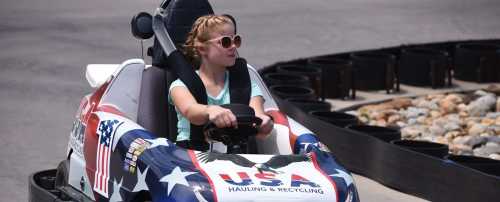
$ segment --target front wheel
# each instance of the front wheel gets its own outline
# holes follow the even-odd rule
[[[63,187],[68,185],[69,173],[69,162],[68,160],[65,160],[61,161],[57,168],[55,183],[55,188]]]

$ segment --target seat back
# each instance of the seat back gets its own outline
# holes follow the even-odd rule
[[[167,129],[167,124],[169,121],[167,114],[168,112],[167,107],[167,88],[166,90],[167,82],[165,70],[154,66],[152,66],[144,70],[142,77],[140,92],[137,123],[146,129],[159,137],[166,137],[170,139],[174,135],[167,135],[171,134]]]

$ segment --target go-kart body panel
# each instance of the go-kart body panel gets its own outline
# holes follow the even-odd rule
[[[70,185],[76,188],[81,187],[80,181],[83,176],[86,185],[81,191],[88,194],[91,189],[94,193],[88,197],[100,200],[118,201],[132,198],[141,191],[148,191],[154,201],[228,201],[241,200],[241,196],[248,195],[248,200],[255,201],[284,200],[303,200],[338,201],[348,195],[353,195],[355,192],[351,178],[347,171],[340,167],[330,155],[315,145],[319,144],[314,137],[304,138],[313,134],[302,134],[296,141],[308,140],[297,145],[307,145],[298,148],[302,154],[296,155],[261,155],[239,154],[223,154],[207,152],[205,153],[181,148],[165,138],[158,138],[130,120],[119,115],[107,112],[94,112],[98,126],[88,128],[96,128],[96,140],[86,142],[95,142],[97,150],[93,153],[85,153],[85,162],[96,162],[95,166],[90,164],[86,165],[86,173],[81,173],[82,168],[77,168],[81,160],[73,153],[71,159],[72,166],[70,170]],[[297,156],[303,157],[297,161]],[[219,156],[210,158],[214,154]]]
[[[129,201],[141,192],[147,192],[153,201],[225,201],[244,200],[255,201],[288,200],[306,201],[312,199],[322,201],[344,201],[348,198],[357,197],[352,178],[345,169],[339,165],[312,132],[281,112],[255,70],[249,67],[251,78],[261,87],[266,101],[265,110],[274,118],[275,126],[268,138],[257,142],[259,155],[241,154],[225,154],[188,150],[177,146],[169,140],[149,132],[135,122],[137,114],[138,87],[134,86],[140,84],[139,76],[146,65],[136,60],[128,61],[92,94],[84,97],[78,110],[68,146],[68,152],[70,161],[69,178],[68,184],[91,199],[98,201]]]

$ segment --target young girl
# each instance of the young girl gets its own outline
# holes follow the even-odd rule
[[[236,49],[241,46],[241,37],[235,34],[235,27],[232,21],[227,16],[219,15],[207,15],[199,18],[195,21],[184,45],[184,55],[194,64],[199,64],[199,69],[197,72],[201,79],[207,91],[208,105],[199,104],[192,95],[181,80],[177,79],[169,86],[169,101],[175,105],[178,121],[178,132],[177,141],[185,141],[190,139],[190,123],[197,125],[201,125],[209,121],[213,122],[219,128],[232,127],[236,127],[237,123],[235,115],[228,109],[218,106],[224,104],[230,104],[230,98],[228,86],[229,82],[227,67],[234,65],[237,55]],[[255,110],[256,116],[263,120],[259,130],[258,137],[262,137],[270,133],[273,127],[273,123],[269,116],[264,113],[263,106],[264,100],[258,86],[251,80],[251,93],[249,105]]]

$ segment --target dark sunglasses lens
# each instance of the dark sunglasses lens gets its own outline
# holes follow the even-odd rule
[[[238,35],[234,37],[234,43],[237,48],[239,48],[241,45],[241,37]]]
[[[221,44],[223,48],[228,48],[230,47],[232,43],[231,41],[232,41],[230,37],[225,37],[221,38]]]

